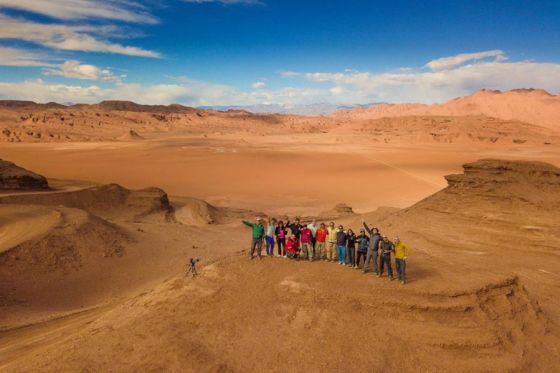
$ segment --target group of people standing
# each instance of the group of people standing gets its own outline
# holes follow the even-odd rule
[[[266,227],[262,218],[257,217],[255,224],[244,220],[244,224],[252,228],[252,240],[249,258],[254,259],[255,253],[260,260],[264,242],[267,256],[274,256],[274,249],[277,245],[277,252],[276,256],[298,260],[302,259],[311,261],[318,260],[330,261],[356,269],[360,269],[360,262],[362,262],[362,272],[367,273],[371,261],[372,272],[381,278],[386,267],[389,280],[393,280],[392,256],[394,256],[396,268],[399,280],[403,285],[406,281],[406,262],[410,248],[397,237],[391,242],[386,235],[381,235],[376,227],[371,228],[362,220],[363,227],[356,235],[351,228],[346,230],[342,225],[335,226],[335,222],[330,222],[328,226],[324,223],[317,224],[316,219],[306,225],[301,223],[298,217],[294,222],[278,220],[274,218],[268,218]]]

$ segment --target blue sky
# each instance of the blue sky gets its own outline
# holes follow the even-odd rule
[[[348,104],[376,102],[439,102],[483,88],[502,89],[534,87],[560,94],[560,1],[368,1],[192,0],[133,1],[125,0],[0,0],[0,98],[66,102],[95,102],[105,99],[123,99],[146,103],[181,103],[189,105],[306,104],[321,102]]]

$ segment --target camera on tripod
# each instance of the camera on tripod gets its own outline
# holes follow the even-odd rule
[[[197,276],[198,276],[197,270],[196,269],[196,265],[199,261],[201,259],[197,258],[190,258],[190,263],[187,267],[187,272],[186,270],[185,276],[187,276],[191,273],[193,278]]]

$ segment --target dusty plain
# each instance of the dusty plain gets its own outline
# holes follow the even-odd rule
[[[551,118],[520,112],[518,118],[490,116],[478,111],[453,111],[454,101],[444,113],[368,115],[366,110],[323,117],[256,115],[244,112],[213,112],[177,107],[140,107],[128,102],[75,107],[2,104],[0,157],[48,178],[50,190],[8,190],[0,192],[0,371],[445,371],[553,371],[560,363],[560,229],[560,126]],[[251,262],[246,255],[251,232],[239,222],[259,215],[310,219],[319,215],[358,230],[362,217],[392,237],[398,235],[412,247],[407,285],[325,262],[295,262],[273,257]],[[471,100],[486,99],[484,107],[505,107],[501,100],[558,101],[537,91],[520,91],[496,96],[494,91],[475,94]],[[195,256],[201,259],[201,275],[194,279],[184,276],[187,260]],[[339,202],[352,206],[354,213],[338,216],[329,210]]]

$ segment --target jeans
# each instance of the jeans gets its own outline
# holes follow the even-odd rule
[[[387,267],[389,279],[393,277],[393,271],[391,263],[391,256],[389,255],[381,255],[380,258],[380,275],[382,275],[384,271],[384,266],[386,265]]]
[[[368,249],[365,259],[363,267],[363,271],[367,273],[367,267],[371,259],[373,262],[373,272],[377,274],[378,272],[378,264],[377,260],[378,256],[378,250],[372,250]]]
[[[274,238],[270,236],[267,236],[265,237],[266,241],[266,251],[268,256],[272,256],[274,253],[274,244],[275,246]]]
[[[348,246],[346,251],[347,253],[347,262],[352,266],[356,265],[355,264],[355,246]]]
[[[346,256],[346,246],[344,245],[337,245],[338,261],[339,263],[344,264],[345,264]]]
[[[285,238],[278,238],[277,241],[278,250],[278,254],[284,256],[286,255],[286,250],[285,245],[286,243]]]
[[[360,260],[363,256],[364,263],[365,265],[366,253],[360,250],[359,249],[356,253],[356,257],[355,264],[356,267],[359,267],[360,263]]]
[[[396,268],[399,280],[400,281],[405,282],[406,280],[406,260],[404,259],[395,259]]]
[[[262,247],[263,242],[263,238],[262,237],[260,238],[253,238],[252,241],[250,255],[251,258],[253,258],[255,253],[255,250],[257,250],[257,254],[259,258],[261,257]]]

